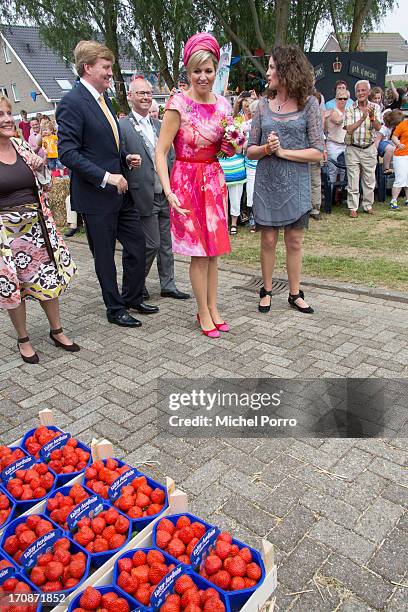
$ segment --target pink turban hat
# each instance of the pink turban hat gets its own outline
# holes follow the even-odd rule
[[[218,63],[220,56],[220,49],[219,45],[217,41],[212,35],[208,33],[202,32],[203,33],[198,33],[189,38],[184,47],[183,58],[184,65],[187,66],[190,59],[193,54],[198,51],[208,51],[213,54],[216,58]]]

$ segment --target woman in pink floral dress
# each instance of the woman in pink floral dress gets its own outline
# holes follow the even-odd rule
[[[221,331],[229,331],[229,327],[219,314],[217,306],[218,257],[230,251],[227,220],[227,192],[224,175],[216,156],[222,149],[228,156],[234,153],[224,139],[224,129],[221,122],[226,116],[231,115],[231,108],[226,99],[211,92],[221,51],[217,42],[210,34],[200,33],[187,40],[184,51],[184,63],[191,82],[190,90],[173,95],[167,104],[156,152],[157,170],[171,208],[171,225],[173,252],[191,257],[190,278],[198,309],[197,319],[204,334],[212,338],[219,337]],[[169,180],[166,157],[173,143],[175,148],[176,160]]]

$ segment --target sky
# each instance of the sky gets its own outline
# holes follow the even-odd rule
[[[408,0],[399,0],[399,7],[394,9],[383,21],[377,29],[378,32],[399,32],[408,41]],[[319,52],[332,28],[331,29],[328,23],[325,28],[320,28],[316,35],[314,50]]]

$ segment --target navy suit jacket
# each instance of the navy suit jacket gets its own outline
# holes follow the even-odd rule
[[[97,102],[88,90],[80,83],[75,87],[64,96],[58,105],[56,113],[56,119],[58,127],[58,147],[59,157],[62,163],[71,170],[71,205],[73,210],[84,213],[117,212],[123,203],[123,196],[118,193],[116,187],[107,184],[105,188],[100,187],[106,172],[114,174],[123,174],[126,163],[126,152],[121,144],[118,151],[111,125]],[[106,102],[114,117],[111,103],[105,94]],[[119,134],[120,139],[120,127],[115,118]]]

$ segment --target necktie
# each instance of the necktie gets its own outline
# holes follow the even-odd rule
[[[106,101],[103,95],[101,94],[98,99],[100,106],[111,126],[115,140],[118,149],[119,151],[119,135],[116,123],[106,103]]]

